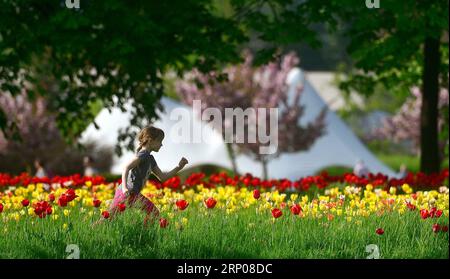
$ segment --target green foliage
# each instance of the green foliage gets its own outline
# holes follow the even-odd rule
[[[58,116],[58,125],[65,138],[74,139],[80,135],[93,113],[85,105],[99,99],[106,108],[119,107],[123,109],[126,102],[130,101],[134,108],[130,126],[120,132],[117,150],[120,155],[122,148],[132,149],[135,135],[140,127],[155,120],[160,107],[158,102],[164,91],[163,76],[170,69],[178,74],[196,67],[205,72],[239,60],[238,51],[252,37],[263,44],[255,56],[255,61],[261,64],[280,54],[279,46],[302,42],[314,47],[322,46],[314,27],[323,23],[332,33],[344,27],[344,33],[349,39],[348,51],[355,63],[355,69],[341,85],[344,90],[355,89],[359,92],[371,94],[376,85],[382,83],[391,93],[404,94],[410,85],[421,85],[423,57],[422,45],[426,37],[440,39],[444,31],[448,31],[448,1],[407,1],[383,0],[380,9],[368,9],[362,0],[295,1],[291,0],[231,0],[222,2],[216,0],[132,1],[117,0],[105,1],[81,1],[81,10],[67,9],[62,1],[36,0],[9,1],[2,0],[0,14],[0,90],[16,93],[24,86],[26,79],[31,85],[30,95],[38,92],[45,94],[55,90],[52,107]],[[448,40],[441,42],[442,60],[439,66],[442,85],[448,84]],[[4,115],[0,110],[0,127],[3,131],[14,128],[14,123],[6,123]],[[44,71],[38,70],[37,61],[50,61],[49,67]],[[44,75],[56,82],[52,86],[38,77]],[[17,83],[20,70],[24,70],[22,82]]]
[[[350,39],[348,50],[354,62],[354,68],[340,84],[340,88],[348,93],[354,90],[362,94],[371,95],[378,84],[382,84],[388,89],[390,94],[406,96],[412,86],[422,87],[424,102],[422,114],[421,130],[426,132],[428,137],[421,137],[421,150],[422,162],[421,169],[426,172],[434,172],[439,170],[439,160],[437,132],[435,125],[430,125],[437,119],[436,106],[432,101],[437,94],[440,87],[448,87],[448,8],[449,2],[444,0],[434,1],[400,1],[390,0],[382,1],[380,9],[368,9],[363,1],[352,0],[334,1],[307,1],[300,7],[306,18],[322,21],[331,18],[330,22],[335,22],[335,18],[347,20],[348,27],[345,33]],[[428,63],[429,67],[425,68],[425,61],[433,61]],[[380,101],[389,102],[389,99]]]
[[[352,89],[364,94],[370,95],[377,84],[381,83],[393,93],[407,95],[409,87],[413,85],[419,85],[422,77],[423,61],[422,46],[426,37],[431,37],[439,39],[448,28],[448,1],[443,0],[437,1],[418,1],[410,2],[390,0],[382,1],[380,9],[367,9],[364,1],[352,0],[334,0],[329,1],[307,1],[298,7],[297,12],[308,22],[329,22],[331,31],[337,27],[336,20],[341,19],[347,23],[345,27],[345,35],[350,39],[348,49],[347,49],[355,62],[353,71],[346,81],[341,83],[341,88],[348,91]],[[448,82],[448,41],[442,40],[441,45],[442,58],[440,68],[440,72],[443,83]]]
[[[244,41],[246,37],[233,20],[215,16],[210,11],[210,1],[140,1],[132,3],[118,0],[108,1],[81,1],[81,9],[67,9],[62,1],[30,1],[2,1],[0,15],[0,87],[2,91],[16,93],[28,82],[30,94],[51,95],[53,103],[51,107],[57,114],[57,123],[64,136],[70,140],[76,139],[86,127],[87,120],[92,119],[92,112],[86,108],[86,104],[100,100],[107,109],[117,106],[123,109],[126,102],[131,101],[134,108],[130,127],[119,133],[120,147],[132,148],[135,133],[143,124],[156,120],[159,100],[163,92],[162,79],[161,74],[170,68],[178,74],[195,66],[204,71],[216,68],[224,61],[236,61],[240,58],[235,53],[235,46]],[[23,79],[15,83],[20,75],[19,70],[24,70]],[[45,68],[35,66],[43,61],[49,66]],[[6,121],[0,121],[0,126],[5,129]],[[49,81],[43,80],[41,76],[49,76]]]
[[[391,90],[381,83],[376,83],[372,89],[370,94],[359,94],[363,101],[363,107],[358,106],[351,97],[350,92],[342,91],[342,95],[345,100],[346,106],[337,112],[342,118],[346,119],[352,115],[359,116],[364,115],[374,111],[383,111],[392,114],[396,113],[401,106],[410,95],[409,90],[403,94],[392,94]],[[337,69],[333,83],[337,86],[346,81],[347,70],[345,64],[340,64]]]
[[[179,95],[177,93],[175,88],[175,84],[176,80],[178,77],[173,75],[173,73],[167,73],[163,78],[165,96],[166,96],[174,100],[179,101],[180,99]]]

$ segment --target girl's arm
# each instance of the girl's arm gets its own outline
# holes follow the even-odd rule
[[[123,172],[122,173],[122,185],[123,185],[122,189],[124,194],[126,194],[128,191],[127,186],[126,188],[127,182],[128,174],[131,169],[135,167],[139,164],[140,159],[137,156],[131,160],[126,166]]]
[[[170,171],[165,173],[161,171],[157,165],[156,164],[152,171],[155,176],[161,181],[159,182],[163,182],[175,175],[182,169],[184,168],[184,166],[189,162],[183,157],[180,161],[178,166],[173,169]]]

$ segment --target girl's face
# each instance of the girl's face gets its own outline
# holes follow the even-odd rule
[[[160,139],[156,140],[150,140],[147,144],[146,148],[149,150],[153,151],[158,152],[162,145],[162,140],[164,139]]]

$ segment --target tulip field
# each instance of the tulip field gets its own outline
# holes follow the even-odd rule
[[[362,258],[448,258],[449,193],[448,182],[448,169],[436,175],[410,174],[403,179],[391,179],[380,174],[372,174],[368,177],[357,177],[351,174],[332,177],[325,173],[292,181],[285,179],[264,181],[249,175],[231,177],[224,173],[215,174],[208,177],[201,173],[193,174],[183,182],[177,176],[162,183],[149,180],[141,193],[156,205],[160,213],[146,226],[143,222],[146,213],[125,203],[119,205],[115,216],[110,211],[109,206],[120,181],[108,182],[102,177],[82,177],[77,175],[68,177],[38,178],[0,174],[0,258],[68,258],[75,246],[80,258],[181,258],[279,258],[283,259],[324,258]]]

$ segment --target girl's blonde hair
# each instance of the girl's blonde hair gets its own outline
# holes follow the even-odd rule
[[[150,141],[153,140],[162,140],[164,137],[164,133],[161,129],[151,126],[146,126],[139,132],[138,136],[138,140],[139,144],[138,145],[137,152],[139,152],[142,148],[144,146]]]

